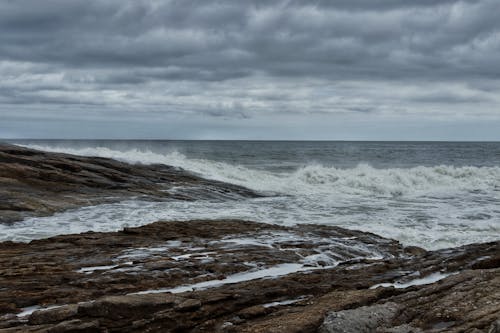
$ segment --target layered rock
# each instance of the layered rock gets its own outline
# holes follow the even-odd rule
[[[88,205],[117,201],[132,197],[137,197],[148,200],[194,200],[204,198],[213,198],[254,197],[258,194],[238,186],[203,179],[183,170],[163,165],[133,165],[106,158],[77,156],[57,153],[51,153],[0,143],[0,223],[11,223],[30,216],[50,215],[58,211]],[[168,191],[176,187],[182,187],[186,190],[180,192]]]
[[[0,332],[169,332],[338,332],[337,327],[350,327],[353,332],[416,332],[420,331],[487,332],[500,315],[500,242],[472,245],[459,248],[429,252],[415,248],[405,248],[396,242],[372,234],[332,227],[311,225],[288,227],[233,220],[215,221],[161,222],[112,233],[86,233],[33,241],[29,244],[2,243],[0,249],[0,310],[3,314],[0,323]]]

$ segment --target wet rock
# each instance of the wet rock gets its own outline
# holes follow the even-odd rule
[[[278,309],[265,317],[246,322],[242,325],[238,325],[238,332],[256,332],[288,332],[292,333],[311,332],[317,332],[324,319],[328,312],[340,310],[373,303],[383,295],[383,290],[347,290],[345,291],[339,291],[329,292],[323,295],[314,297],[307,302],[300,305],[293,305]]]
[[[76,319],[76,320],[65,321],[47,329],[46,332],[49,333],[101,333],[102,331],[100,328],[99,322],[97,320],[93,321],[84,321]]]
[[[193,200],[205,198],[230,199],[236,197],[255,197],[259,195],[247,189],[237,186],[214,181],[208,181],[185,171],[164,165],[149,165],[129,164],[106,158],[77,156],[66,154],[44,152],[12,145],[0,143],[0,223],[11,223],[32,216],[43,216],[71,208],[123,200],[133,196],[149,200]],[[192,189],[183,193],[175,193],[168,190],[175,187]]]
[[[379,328],[388,326],[401,308],[395,303],[389,302],[382,304],[378,304],[370,306],[365,306],[353,309],[329,313],[322,324],[319,330],[320,333],[335,333],[339,332],[350,333],[369,333],[376,332],[378,327]]]
[[[4,302],[2,303],[0,303],[0,313],[6,313],[15,312],[17,307],[16,308],[16,304],[12,303]],[[0,274],[5,273],[0,271]]]
[[[423,332],[420,328],[416,328],[406,324],[402,325],[389,328],[377,328],[377,332],[390,333],[423,333]]]
[[[142,313],[153,313],[162,309],[172,307],[179,299],[169,294],[153,294],[151,295],[135,295],[113,296],[105,297],[93,302],[88,302],[78,306],[78,312],[80,315],[92,317],[104,317],[115,320],[125,319],[128,320],[142,316]]]
[[[471,264],[471,268],[474,269],[486,269],[499,268],[500,266],[500,255],[493,257],[488,256],[486,257],[480,258],[480,260],[475,261]]]
[[[229,220],[201,221],[161,222],[130,229],[134,232],[85,233],[77,235],[64,235],[42,240],[35,240],[28,244],[7,242],[0,244],[0,299],[0,314],[17,312],[22,308],[35,305],[61,305],[97,299],[102,296],[118,295],[151,289],[165,289],[212,280],[223,281],[234,274],[262,270],[275,267],[278,273],[280,266],[294,265],[298,268],[311,269],[330,269],[313,260],[323,261],[329,254],[336,259],[350,261],[352,257],[369,256],[375,251],[389,258],[406,257],[403,249],[397,242],[389,241],[377,236],[338,228],[313,226],[287,227],[245,221]],[[367,278],[362,282],[340,274],[339,280],[367,287],[373,283]],[[233,297],[236,293],[211,295],[213,302]],[[281,243],[295,241],[295,248],[282,248]],[[302,244],[317,243],[317,248],[302,247]],[[249,244],[241,244],[240,240],[254,240]],[[317,274],[308,274],[309,279],[315,278]],[[357,240],[344,240],[355,235]],[[286,290],[280,290],[277,294],[282,295]],[[360,252],[360,248],[365,248],[364,253]],[[268,297],[274,296],[270,291]],[[398,273],[390,277],[402,275]]]
[[[425,285],[393,297],[388,300],[399,304],[403,309],[394,320],[394,325],[406,324],[426,330],[445,330],[449,332],[457,332],[476,331],[485,332],[500,316],[500,268],[486,270],[468,270],[449,277],[436,283]]]
[[[184,301],[175,306],[175,310],[179,312],[187,312],[196,310],[200,308],[202,304],[200,300],[194,299],[188,299]]]
[[[488,331],[488,333],[500,333],[500,318],[491,324],[491,325]]]
[[[336,313],[336,320],[365,319],[349,326],[353,329],[369,329],[376,327],[377,332],[464,331],[486,332],[499,317],[499,268],[483,269],[470,269],[472,263],[496,257],[500,250],[500,242],[477,244],[457,248],[411,255],[399,244],[371,234],[331,227],[303,225],[288,227],[233,220],[205,221],[157,223],[130,229],[134,232],[91,233],[59,236],[51,239],[34,241],[29,244],[0,243],[0,269],[7,273],[0,276],[0,304],[14,304],[16,312],[27,306],[68,305],[43,311],[36,311],[23,321],[10,314],[0,325],[0,332],[45,332],[55,329],[62,331],[159,332],[315,332]],[[257,273],[275,267],[294,267],[289,273],[272,277]],[[430,274],[442,274],[444,278],[432,284],[412,285],[412,281],[424,278]],[[341,265],[321,266],[325,252],[338,260],[345,258]],[[382,287],[370,289],[373,285],[405,281],[407,288]],[[198,283],[199,288],[185,288],[170,294],[169,288]],[[359,255],[372,256],[375,250],[383,258],[364,260]],[[304,260],[308,257],[319,259],[317,265],[312,260]],[[295,247],[281,247],[293,242]],[[248,275],[249,279],[237,280]],[[147,293],[128,294],[139,291]]]
[[[77,315],[78,306],[75,304],[63,306],[51,309],[35,311],[29,316],[29,323],[33,325],[41,324],[54,323],[58,323],[64,321]]]
[[[405,250],[408,254],[413,255],[424,255],[426,252],[426,250],[422,248],[415,246],[409,246],[405,248]]]
[[[238,313],[238,317],[246,319],[262,316],[270,312],[269,311],[266,307],[265,307],[261,305],[256,305],[258,306],[253,306],[245,309],[241,311]]]

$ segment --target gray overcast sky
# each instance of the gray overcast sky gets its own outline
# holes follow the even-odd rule
[[[111,138],[246,139],[441,140],[500,140],[500,0],[439,0],[233,1],[81,0],[2,0],[0,7],[0,138]]]

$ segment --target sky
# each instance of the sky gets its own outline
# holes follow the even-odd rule
[[[2,0],[0,7],[0,138],[214,139],[307,140],[500,140],[500,0],[374,0],[298,1],[84,0]]]

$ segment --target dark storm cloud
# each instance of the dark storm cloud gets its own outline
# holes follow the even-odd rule
[[[386,77],[390,78],[445,75],[454,76],[475,75],[500,76],[500,68],[492,54],[499,50],[498,33],[500,25],[497,15],[500,6],[497,0],[473,1],[318,1],[260,2],[218,1],[87,1],[83,2],[63,1],[3,1],[0,5],[0,54],[3,59],[43,63],[53,63],[70,68],[83,66],[97,69],[124,66],[157,68],[166,75],[151,74],[151,79],[157,78],[166,80],[195,79],[222,80],[261,71],[270,75],[289,76],[311,75],[331,78],[362,77]]]
[[[78,1],[56,0],[0,1],[0,108],[16,111],[16,105],[96,106],[96,112],[106,113],[108,109],[122,108],[124,112],[175,112],[204,115],[208,117],[246,119],[260,113],[291,114],[326,113],[379,114],[385,116],[400,113],[429,114],[435,112],[452,115],[463,104],[478,104],[485,113],[498,114],[499,98],[496,94],[500,79],[500,21],[497,17],[500,9],[499,0],[428,0],[250,1],[210,1],[100,0]],[[473,116],[477,110],[461,108],[459,114]],[[38,116],[42,113],[35,108],[29,111]]]

